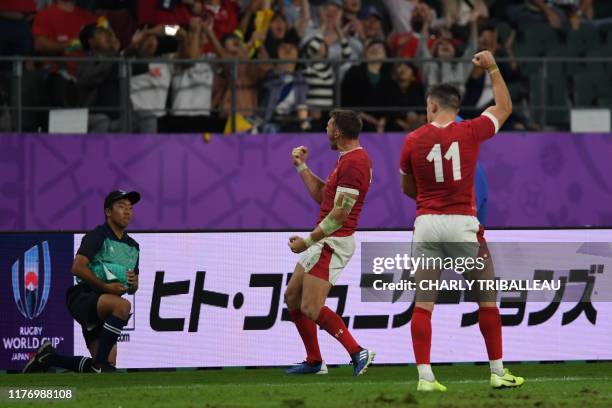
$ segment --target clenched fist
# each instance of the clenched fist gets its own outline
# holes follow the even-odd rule
[[[495,64],[495,60],[491,52],[489,51],[483,51],[476,53],[473,58],[472,61],[476,66],[481,68],[486,69]]]
[[[296,167],[306,163],[304,162],[306,162],[308,155],[308,148],[305,146],[300,146],[293,149],[291,154],[292,156],[293,165]]]

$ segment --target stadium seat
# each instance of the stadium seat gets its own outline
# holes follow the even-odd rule
[[[556,110],[550,110],[546,112],[546,119],[547,124],[550,124],[563,127],[569,126],[569,111],[571,107],[567,83],[564,79],[563,85],[550,81],[547,86],[548,91],[546,103],[546,107],[551,107],[558,108],[562,107],[567,108],[562,110],[554,109]]]
[[[600,32],[595,27],[587,25],[582,25],[579,30],[575,31],[571,30],[566,33],[567,46],[576,50],[583,56],[588,50],[601,48],[601,39]]]
[[[507,86],[510,94],[513,101],[520,101],[522,97],[523,94],[522,89],[522,84],[517,82],[512,82],[514,83],[508,83]]]
[[[607,18],[612,16],[612,3],[608,1],[602,0],[598,1],[594,1],[593,7],[594,9],[594,18],[596,19]]]
[[[552,62],[547,64],[548,76],[554,77],[556,79],[554,80],[561,79],[566,82],[571,75],[578,72],[583,68],[579,62],[571,62]],[[578,48],[568,45],[559,44],[555,46],[551,46],[545,53],[545,56],[553,58],[574,58],[579,56]]]
[[[607,97],[602,97],[597,99],[598,105],[599,107],[603,108],[607,108],[612,110],[612,96],[605,96]]]
[[[519,48],[524,48],[524,50],[532,53],[535,48],[535,55],[524,55],[527,56],[541,56],[551,44],[559,43],[559,36],[557,32],[551,28],[549,24],[545,23],[536,23],[523,26],[520,30],[518,38],[520,44]]]
[[[591,49],[587,55],[588,57],[590,53],[590,55],[603,57],[612,57],[612,23],[608,23],[599,27],[602,41],[599,49]],[[608,65],[607,69],[609,74],[612,74],[612,64],[608,63],[603,65]]]
[[[544,91],[546,92],[543,106],[549,108],[556,108],[546,110],[546,126],[569,126],[569,110],[571,106],[570,101],[568,87],[568,81],[565,75],[560,71],[550,71],[547,77]],[[530,97],[531,115],[534,120],[539,123],[542,109],[542,89],[541,85],[542,81],[540,74],[531,77]],[[568,108],[566,109],[557,109],[559,108]]]
[[[574,87],[574,101],[576,107],[590,107],[594,105],[596,96],[595,89],[594,91],[595,84],[592,77],[592,73],[588,72],[579,73],[573,76]]]
[[[514,49],[516,57],[520,58],[521,57],[540,57],[543,53],[542,48],[539,43],[524,43],[520,42],[515,45]],[[520,62],[521,70],[530,77],[534,75],[538,75],[541,69],[541,62]]]
[[[543,93],[542,92],[540,74],[529,76],[530,82],[529,107],[530,115],[535,123],[537,123],[541,125],[540,120],[542,110],[541,106],[546,105],[546,102],[542,100]]]
[[[596,105],[600,105],[602,100],[612,97],[612,83],[609,76],[601,73],[597,74],[592,72],[591,77],[594,84],[594,89]]]
[[[539,47],[528,44],[517,44],[514,48],[516,57],[520,58],[525,57],[531,58],[532,57],[539,57],[540,55]],[[542,64],[539,62],[532,62],[520,61],[520,68],[527,76],[531,77],[540,73]]]
[[[591,72],[596,72],[609,77],[612,76],[612,62],[596,61],[594,62],[587,62],[586,65]],[[608,46],[603,46],[599,48],[591,50],[586,53],[586,57],[591,58],[609,58],[612,54],[612,53]]]
[[[520,42],[515,45],[515,51],[517,56],[522,57],[536,57],[540,56],[543,52],[543,50],[539,43],[540,42]]]
[[[550,80],[547,85],[546,106],[554,109],[546,111],[546,125],[562,126],[561,127],[569,125],[569,112],[570,106],[569,94],[567,85],[560,85],[558,81]]]
[[[496,25],[497,30],[499,35],[499,39],[500,43],[504,44],[506,42],[512,31],[512,27],[506,22],[502,21]]]

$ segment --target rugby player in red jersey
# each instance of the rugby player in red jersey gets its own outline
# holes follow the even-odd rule
[[[404,193],[415,200],[417,205],[412,252],[413,257],[423,256],[430,258],[457,256],[457,252],[465,252],[474,259],[485,246],[483,231],[476,217],[474,177],[480,144],[495,135],[512,112],[512,102],[506,85],[493,56],[489,51],[476,53],[472,61],[477,67],[487,71],[491,82],[495,104],[487,109],[477,118],[456,123],[455,119],[459,111],[461,95],[453,85],[443,84],[434,86],[429,90],[427,100],[427,123],[406,136],[400,160],[401,183]],[[436,381],[430,365],[430,357],[432,330],[431,317],[437,292],[420,290],[419,282],[426,280],[435,281],[439,279],[441,270],[433,268],[420,268],[415,271],[415,279],[417,286],[414,311],[411,321],[411,333],[419,377],[418,391],[446,391],[446,387]],[[479,298],[479,326],[484,339],[490,363],[491,376],[490,383],[493,388],[517,387],[523,384],[524,379],[513,375],[503,367],[501,320],[494,293],[483,293]],[[489,256],[483,272],[488,279],[493,279],[493,267]]]
[[[328,370],[321,356],[317,336],[317,324],[342,344],[351,357],[355,376],[363,374],[374,359],[375,353],[362,347],[356,342],[340,316],[325,305],[328,293],[353,255],[355,248],[354,234],[362,207],[371,182],[372,164],[367,152],[361,147],[358,138],[363,124],[357,112],[345,110],[332,111],[326,128],[331,149],[340,152],[336,166],[326,181],[322,180],[307,167],[308,149],[303,145],[292,150],[293,163],[312,198],[320,205],[320,213],[316,228],[307,237],[291,236],[288,244],[292,252],[301,254],[285,293],[285,300],[290,314],[305,345],[307,356],[305,361],[287,370],[288,374],[327,374]]]

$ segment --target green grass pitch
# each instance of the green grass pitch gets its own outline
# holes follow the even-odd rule
[[[190,371],[127,372],[80,375],[67,373],[22,375],[18,374],[0,375],[0,387],[4,394],[0,400],[0,406],[24,407],[29,406],[130,407],[246,407],[316,408],[335,407],[349,408],[372,407],[443,407],[451,408],[471,407],[532,407],[536,408],[559,407],[612,407],[612,363],[564,363],[560,364],[515,364],[507,366],[516,374],[526,378],[526,384],[518,390],[491,390],[488,384],[489,371],[486,365],[435,366],[434,370],[439,381],[448,386],[449,392],[440,394],[424,394],[416,392],[416,370],[414,366],[372,366],[364,376],[353,378],[351,366],[331,367],[329,375],[315,376],[286,376],[283,369],[233,369]],[[60,402],[15,402],[6,399],[6,389],[10,388],[58,388],[69,387],[76,390],[75,400]]]

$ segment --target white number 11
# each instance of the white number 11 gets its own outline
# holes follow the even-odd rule
[[[461,168],[459,147],[459,143],[456,141],[452,143],[443,158],[451,161],[453,172],[453,180],[456,181],[461,180]],[[440,183],[444,182],[443,166],[442,162],[441,145],[436,143],[426,157],[429,162],[434,161],[434,169],[436,182]]]

